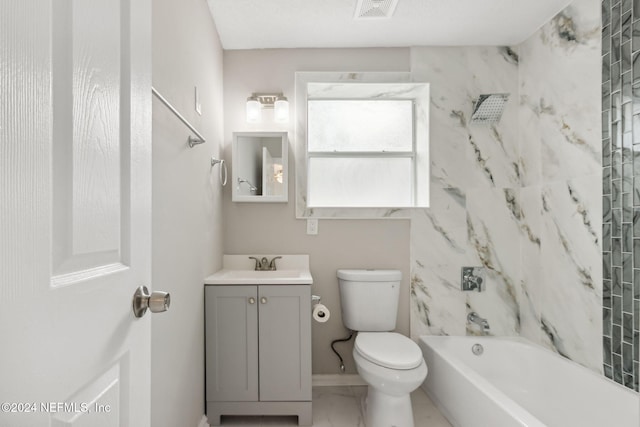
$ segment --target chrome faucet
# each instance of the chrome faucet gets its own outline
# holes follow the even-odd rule
[[[468,322],[472,324],[475,324],[481,327],[483,332],[487,333],[490,331],[490,327],[488,321],[484,318],[480,317],[476,312],[470,312],[467,317]]]
[[[254,271],[273,271],[277,270],[276,264],[275,260],[282,258],[282,256],[275,256],[270,262],[265,256],[260,259],[252,256],[248,258],[255,260],[255,266]]]
[[[275,256],[269,263],[268,268],[270,271],[274,271],[277,270],[276,264],[276,260],[282,258],[282,256]]]

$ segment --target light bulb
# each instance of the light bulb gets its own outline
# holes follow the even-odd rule
[[[261,112],[262,108],[261,104],[256,97],[248,97],[246,104],[246,118],[247,122],[252,123],[256,123],[261,121]]]
[[[282,96],[277,99],[274,103],[274,121],[281,123],[288,122],[289,118],[289,105],[288,101],[286,97]]]

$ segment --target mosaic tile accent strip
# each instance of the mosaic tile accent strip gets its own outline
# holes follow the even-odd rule
[[[603,214],[603,359],[605,376],[638,392],[640,340],[640,2],[627,0],[602,0],[602,120]]]

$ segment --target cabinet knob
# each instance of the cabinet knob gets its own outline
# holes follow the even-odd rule
[[[254,297],[250,297],[248,300],[249,304],[255,304],[255,299]]]
[[[266,297],[262,297],[260,300],[260,301],[262,304],[266,304],[267,303],[267,299]]]

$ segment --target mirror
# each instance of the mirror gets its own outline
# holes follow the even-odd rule
[[[235,132],[233,136],[232,153],[232,202],[288,202],[288,175],[287,171],[288,159],[288,140],[286,132]]]

